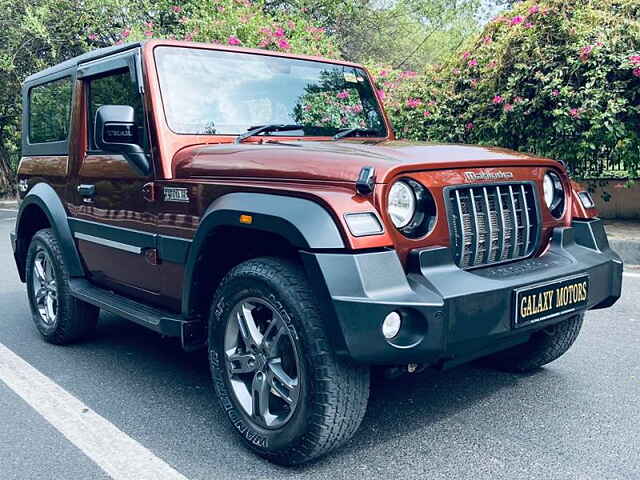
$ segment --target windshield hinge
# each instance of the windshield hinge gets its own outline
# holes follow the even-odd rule
[[[356,181],[356,193],[363,195],[367,195],[373,192],[374,187],[375,183],[375,171],[374,167],[370,166],[364,166],[361,170]]]

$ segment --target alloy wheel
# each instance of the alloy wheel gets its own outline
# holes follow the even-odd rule
[[[47,251],[40,247],[37,252],[33,264],[33,290],[35,306],[44,324],[50,326],[54,324],[56,320],[58,308],[58,294],[57,289],[56,276],[53,263]]]
[[[224,344],[226,370],[233,395],[246,414],[256,423],[262,427],[272,429],[279,428],[286,424],[295,411],[300,395],[301,374],[299,355],[289,327],[273,306],[260,298],[246,298],[238,303],[231,311],[226,324]]]

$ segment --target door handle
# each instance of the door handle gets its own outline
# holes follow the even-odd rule
[[[77,190],[81,197],[91,197],[95,196],[96,193],[95,189],[95,185],[85,184],[81,184],[77,186]]]

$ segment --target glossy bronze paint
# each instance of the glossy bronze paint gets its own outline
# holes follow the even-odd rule
[[[22,157],[17,170],[18,176],[25,176],[55,177],[66,177],[68,170],[68,163],[69,157],[65,155],[66,156],[34,156]]]

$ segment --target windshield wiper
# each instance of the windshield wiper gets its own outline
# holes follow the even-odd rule
[[[375,130],[368,129],[356,127],[357,128],[347,128],[341,130],[333,136],[333,139],[336,140],[349,136],[355,133],[359,134],[376,135],[378,132]]]
[[[299,130],[305,128],[301,125],[289,124],[269,124],[265,125],[250,127],[247,132],[239,135],[235,138],[234,143],[239,144],[248,138],[262,133],[285,131]]]

